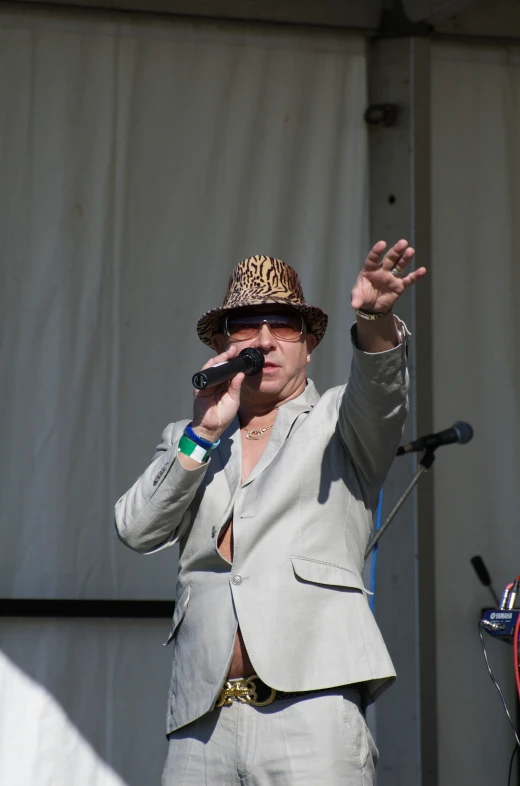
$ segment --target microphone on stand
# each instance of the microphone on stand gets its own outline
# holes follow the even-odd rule
[[[434,451],[438,446],[453,444],[453,443],[466,444],[473,438],[473,428],[467,422],[458,421],[450,428],[443,431],[425,436],[418,439],[398,448],[397,453],[397,457],[412,452],[417,452],[425,450]]]
[[[231,379],[239,373],[243,372],[247,375],[256,375],[261,371],[264,364],[264,356],[259,350],[249,347],[242,350],[238,356],[227,361],[200,371],[193,375],[192,379],[192,383],[195,388],[199,390],[226,382]]]
[[[479,555],[472,557],[470,561],[480,581],[484,586],[488,587],[496,604],[497,608],[499,607],[499,600],[496,592],[493,586],[490,575],[481,557]]]
[[[433,434],[425,436],[398,448],[397,457],[411,452],[424,451],[424,455],[420,459],[418,468],[413,479],[396,503],[387,517],[384,523],[369,542],[365,552],[365,560],[374,548],[416,485],[422,475],[431,468],[435,460],[434,450],[439,446],[455,443],[465,444],[473,438],[473,428],[466,422],[456,422],[452,428]]]

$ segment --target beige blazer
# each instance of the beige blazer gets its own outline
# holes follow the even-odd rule
[[[212,708],[229,670],[237,624],[241,629],[247,650],[257,674],[270,686],[283,691],[299,691],[365,682],[368,701],[373,700],[395,677],[393,665],[369,607],[361,573],[379,491],[395,455],[406,415],[408,380],[406,364],[408,332],[401,346],[383,353],[367,354],[355,348],[349,384],[328,390],[321,398],[310,380],[301,396],[281,406],[266,450],[246,481],[241,483],[241,445],[238,418],[227,429],[208,463],[192,471],[185,470],[177,459],[178,442],[188,420],[167,425],[152,463],[116,505],[116,526],[120,539],[132,549],[147,555],[180,541],[181,554],[176,591],[176,604],[169,641],[173,641],[173,667],[167,713],[167,733],[198,718]],[[221,556],[217,547],[219,531],[233,516],[234,556],[232,565]]]

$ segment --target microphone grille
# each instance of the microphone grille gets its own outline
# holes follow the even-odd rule
[[[258,374],[261,370],[264,364],[264,355],[258,350],[252,347],[248,347],[241,351],[238,355],[245,355],[249,357],[252,362],[251,370],[247,374],[252,375]]]
[[[458,437],[458,442],[461,444],[467,444],[473,438],[474,432],[472,426],[468,423],[459,421],[455,423],[453,428],[456,430]]]

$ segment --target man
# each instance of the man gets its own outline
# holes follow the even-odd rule
[[[218,353],[205,367],[228,361],[246,347],[254,347],[264,354],[264,368],[257,376],[236,375],[231,382],[195,393],[193,418],[168,425],[151,465],[116,505],[116,524],[120,538],[134,550],[148,554],[179,541],[181,554],[172,629],[173,665],[167,716],[169,747],[162,786],[221,786],[225,784],[323,786],[372,784],[377,752],[364,720],[364,709],[396,676],[368,604],[361,574],[379,491],[397,450],[407,410],[407,329],[391,312],[398,297],[427,271],[406,272],[415,251],[402,239],[381,259],[387,244],[379,242],[371,250],[352,290],[351,302],[357,316],[353,331],[354,355],[349,384],[328,391],[320,397],[305,370],[328,325],[322,309],[306,304],[296,272],[279,260],[259,255],[245,260],[234,268],[223,305],[205,314],[198,322],[198,336]]]

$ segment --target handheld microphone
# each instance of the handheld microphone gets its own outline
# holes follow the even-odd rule
[[[397,456],[403,455],[412,452],[416,452],[424,450],[434,450],[438,447],[455,443],[466,444],[473,438],[473,429],[470,424],[464,422],[458,421],[450,428],[443,431],[425,436],[398,448],[397,452]]]
[[[226,382],[241,372],[247,375],[255,375],[260,372],[264,364],[264,356],[259,350],[249,347],[242,350],[237,357],[204,370],[200,371],[193,375],[192,379],[192,383],[195,388],[199,390]]]

